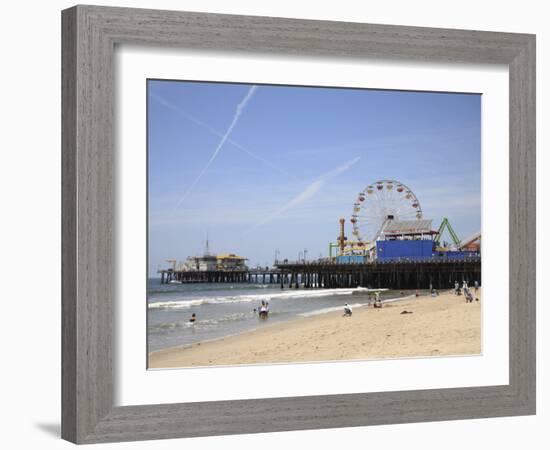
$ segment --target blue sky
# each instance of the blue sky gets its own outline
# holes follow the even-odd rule
[[[425,217],[433,219],[436,228],[444,217],[448,217],[459,237],[465,237],[481,228],[480,130],[481,95],[277,86],[148,80],[149,271],[151,276],[170,259],[184,260],[187,255],[203,253],[206,233],[213,253],[234,252],[249,258],[249,264],[271,264],[277,248],[280,258],[294,259],[306,248],[310,258],[328,255],[328,242],[335,242],[340,217],[350,218],[357,193],[378,179],[396,179],[408,185],[419,198]]]

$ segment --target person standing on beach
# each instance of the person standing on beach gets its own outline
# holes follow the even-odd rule
[[[262,300],[261,305],[259,309],[259,318],[262,319],[267,319],[269,310],[268,302],[267,302],[264,300]]]
[[[466,287],[464,290],[464,294],[466,299],[466,302],[470,302],[469,303],[473,302],[473,297],[469,288]]]
[[[375,301],[373,305],[374,308],[381,308],[382,306],[382,304],[380,298],[380,294],[381,293],[377,292]]]

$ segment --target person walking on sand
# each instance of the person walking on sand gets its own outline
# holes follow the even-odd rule
[[[382,306],[382,304],[380,299],[380,295],[377,291],[376,295],[376,299],[373,305],[374,308],[381,308]]]
[[[458,297],[459,293],[459,285],[458,281],[455,281],[455,295],[457,295]]]
[[[347,305],[349,304],[347,302],[344,306],[344,317],[351,317],[352,315],[352,310],[351,306]]]

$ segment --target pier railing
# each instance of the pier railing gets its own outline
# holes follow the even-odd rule
[[[300,260],[279,262],[275,262],[275,267],[280,268],[295,266],[304,266],[308,267],[315,266],[362,266],[386,264],[406,263],[413,264],[423,263],[476,262],[480,262],[481,258],[480,255],[466,255],[464,256],[458,256],[454,257],[444,256],[407,257],[397,257],[389,259],[378,259],[373,261],[361,262],[351,260],[343,262],[344,261],[336,261],[336,259],[323,259],[307,261]]]

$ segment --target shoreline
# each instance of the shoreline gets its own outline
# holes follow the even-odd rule
[[[263,324],[250,329],[208,339],[202,341],[189,344],[178,345],[156,350],[149,352],[149,356],[159,353],[171,351],[181,351],[199,344],[203,344],[220,341],[227,339],[262,330],[267,330],[271,327],[311,318],[332,314],[339,313],[340,315],[343,310],[343,304],[332,311],[322,312],[322,310],[314,310],[309,313],[299,313],[294,317],[283,321],[279,321],[267,324]],[[416,297],[412,294],[401,297],[394,297],[382,300],[382,303],[395,303]],[[353,310],[355,311],[368,306],[369,305],[365,303],[360,306],[352,304]],[[357,296],[356,299],[361,300],[368,301],[369,299],[368,295],[361,294],[361,296]],[[427,297],[427,295],[422,295],[419,297]]]
[[[342,310],[295,318],[282,322],[278,322],[239,333],[183,346],[177,346],[150,352],[148,358],[148,369],[229,365],[310,362],[408,357],[461,355],[481,353],[481,302],[466,303],[463,296],[455,296],[450,291],[441,293],[435,298],[428,295],[400,297],[384,300],[382,308],[378,309],[365,305],[354,309],[352,317],[342,317]],[[477,294],[481,300],[481,288]]]

